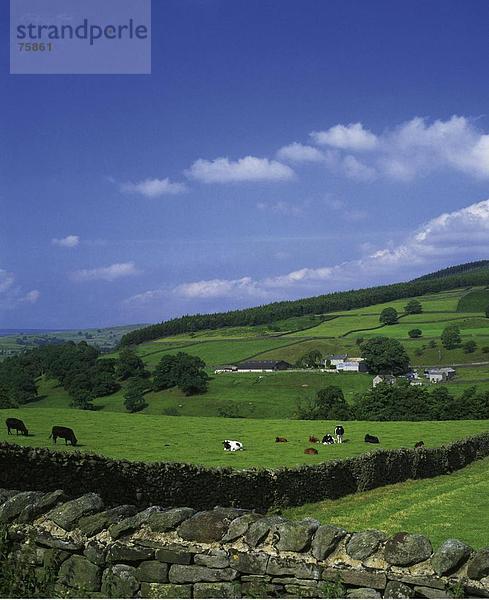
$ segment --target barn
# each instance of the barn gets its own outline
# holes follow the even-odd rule
[[[285,361],[281,360],[250,360],[241,363],[237,365],[237,372],[273,372],[286,370],[291,368],[291,364]]]

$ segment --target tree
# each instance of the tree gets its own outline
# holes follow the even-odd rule
[[[90,390],[83,389],[77,389],[70,393],[72,397],[72,401],[71,403],[73,407],[83,410],[94,410],[94,406],[92,402],[94,398]]]
[[[144,398],[144,393],[147,386],[145,381],[141,378],[136,377],[129,379],[124,395],[124,406],[128,412],[133,413],[140,411],[147,405]]]
[[[489,318],[489,305],[488,305],[485,310],[485,314],[486,318]]]
[[[177,357],[174,355],[167,355],[162,357],[157,365],[153,374],[153,390],[158,391],[168,389],[177,385]]]
[[[342,390],[336,386],[329,386],[318,391],[314,399],[298,400],[297,405],[297,409],[295,414],[296,418],[304,420],[323,419],[342,421],[352,419],[352,412],[345,399]]]
[[[423,312],[423,309],[421,304],[418,300],[414,299],[412,299],[405,305],[404,309],[406,314],[419,314]]]
[[[463,347],[464,353],[468,353],[467,354],[475,352],[477,346],[476,342],[472,340],[469,340],[463,344]]]
[[[392,325],[398,323],[398,314],[395,308],[391,307],[386,307],[388,308],[383,309],[378,320],[382,323],[386,325]]]
[[[418,328],[414,328],[408,332],[409,337],[415,339],[413,338],[418,338],[422,336],[422,330]]]
[[[398,340],[382,336],[378,336],[367,341],[361,347],[362,356],[370,373],[375,374],[382,374],[391,373],[395,375],[405,374],[409,368],[409,358],[403,346]]]
[[[136,353],[134,350],[128,347],[124,347],[120,352],[116,368],[116,375],[119,379],[124,380],[134,377],[145,377],[146,373],[143,361]]]
[[[320,351],[316,349],[313,349],[303,355],[297,362],[297,366],[303,368],[315,368],[319,367],[321,362],[322,356]]]
[[[154,372],[153,385],[153,390],[157,391],[171,388],[177,386],[187,395],[191,395],[206,392],[209,378],[204,369],[206,364],[198,357],[179,352],[175,355],[167,355],[163,357],[158,364]]]
[[[179,379],[178,386],[185,394],[187,396],[205,393],[208,388],[208,382],[209,378],[205,371],[201,370],[182,374]]]
[[[448,350],[456,348],[460,345],[461,341],[460,328],[456,325],[448,325],[443,331],[441,335],[441,341],[443,346]]]

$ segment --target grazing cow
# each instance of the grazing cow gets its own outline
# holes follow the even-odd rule
[[[320,440],[316,437],[312,435],[310,435],[309,438],[309,442],[312,443],[318,443]]]
[[[8,430],[8,435],[12,435],[11,430],[16,430],[16,434],[18,435],[20,431],[24,436],[28,436],[28,431],[23,421],[19,419],[15,418],[7,418],[5,422]]]
[[[311,455],[317,455],[318,453],[318,451],[314,448],[307,448],[304,450],[304,454]]]
[[[344,429],[342,425],[337,425],[335,428],[334,432],[336,437],[336,442],[338,443],[342,443],[344,434]]]
[[[328,433],[323,437],[322,442],[323,445],[330,445],[335,443],[334,439],[332,435]]]
[[[69,440],[72,446],[77,445],[77,439],[72,429],[67,427],[59,426],[53,426],[51,434],[49,437],[50,439],[51,437],[56,445],[57,437],[65,439],[65,444],[66,446]]]
[[[276,437],[275,440],[276,443],[284,443],[289,441],[284,437]]]
[[[224,440],[223,442],[223,446],[225,451],[235,452],[236,451],[243,450],[243,445],[242,443],[238,441],[228,440]]]
[[[415,443],[414,448],[419,448],[424,446],[424,442],[423,441],[419,441]]]
[[[371,434],[366,434],[364,440],[367,443],[377,444],[380,443],[379,439],[377,436],[369,435]]]

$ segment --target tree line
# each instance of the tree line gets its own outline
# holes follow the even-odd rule
[[[351,405],[347,403],[340,387],[332,386],[319,390],[314,398],[297,402],[295,418],[308,420],[319,419],[339,421],[357,420],[364,421],[429,421],[478,419],[489,419],[489,391],[478,392],[476,386],[465,389],[459,396],[453,395],[445,385],[432,388],[410,385],[407,380],[400,380],[394,385],[381,383],[356,397]]]
[[[124,385],[124,405],[129,412],[135,412],[145,407],[144,394],[149,391],[157,391],[173,387],[177,387],[187,395],[206,393],[209,378],[205,370],[205,363],[199,358],[181,352],[175,355],[164,356],[157,365],[153,373],[147,370],[142,360],[132,348],[122,348],[117,358],[100,358],[100,351],[83,341],[78,343],[70,342],[37,348],[6,359],[0,363],[0,408],[14,408],[38,400],[37,380],[41,377],[57,380],[70,395],[72,407],[91,411],[94,407],[93,402],[95,398],[111,395],[116,392]]]
[[[159,338],[178,334],[195,332],[200,330],[236,326],[272,325],[276,322],[289,318],[313,314],[320,314],[359,308],[409,297],[422,295],[462,287],[489,284],[489,269],[481,269],[473,271],[461,271],[438,277],[417,279],[412,281],[355,290],[336,292],[304,299],[278,302],[256,307],[225,312],[205,314],[187,315],[135,330],[124,335],[121,340],[121,346],[128,346]]]

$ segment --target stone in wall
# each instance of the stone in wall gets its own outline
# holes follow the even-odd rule
[[[474,551],[459,540],[448,540],[434,551],[428,539],[423,536],[402,532],[390,537],[381,531],[348,532],[340,527],[320,524],[312,520],[293,522],[278,516],[268,517],[239,509],[217,509],[201,511],[186,507],[166,508],[155,506],[137,512],[135,506],[106,506],[96,494],[87,494],[67,501],[61,492],[46,500],[46,494],[34,492],[14,492],[0,489],[0,513],[5,515],[9,549],[7,559],[13,565],[24,565],[20,571],[30,570],[32,577],[52,575],[53,592],[64,597],[177,598],[291,598],[343,597],[348,598],[416,598],[489,597],[489,547]],[[37,507],[26,512],[26,506]]]

